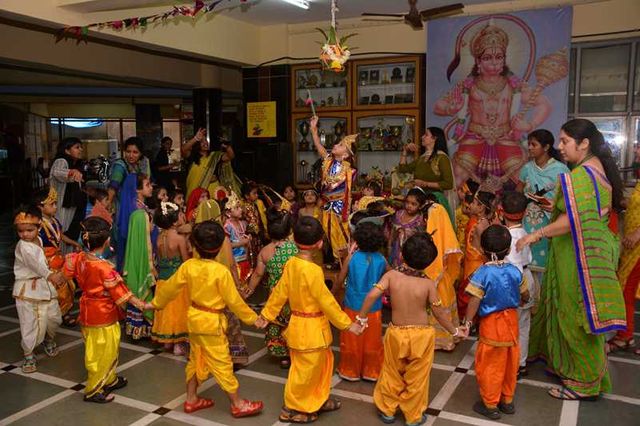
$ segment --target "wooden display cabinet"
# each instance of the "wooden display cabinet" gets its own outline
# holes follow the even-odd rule
[[[310,113],[301,113],[292,115],[291,124],[291,134],[293,137],[293,155],[294,185],[298,188],[309,188],[319,177],[314,174],[314,165],[320,158],[314,146],[312,137],[308,122],[310,117]],[[320,114],[319,131],[321,142],[329,152],[331,147],[340,140],[344,136],[352,133],[352,121],[350,112],[326,112]]]
[[[356,165],[359,173],[369,173],[374,165],[382,172],[389,172],[399,164],[400,153],[406,144],[417,141],[420,137],[421,123],[421,115],[418,109],[402,109],[390,111],[383,110],[373,111],[354,111],[353,116],[354,132],[359,133],[356,156],[357,160]]]
[[[309,93],[314,101],[316,110],[320,113],[330,111],[347,110],[351,109],[351,90],[349,86],[350,69],[348,64],[344,71],[340,73],[336,73],[332,71],[323,70],[319,64],[292,65],[291,72],[291,91],[292,95],[291,104],[291,109],[293,113],[297,112],[311,114],[311,108],[306,103]]]
[[[351,65],[352,74],[351,79],[352,83],[351,87],[354,110],[380,110],[406,108],[419,108],[422,92],[422,58],[419,54],[418,55],[404,56],[353,61]]]

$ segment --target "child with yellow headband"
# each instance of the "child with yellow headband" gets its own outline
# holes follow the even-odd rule
[[[22,367],[23,373],[32,373],[36,371],[35,348],[42,343],[47,356],[54,357],[59,353],[54,339],[56,332],[62,321],[56,288],[64,283],[65,279],[61,273],[51,272],[38,234],[42,223],[42,215],[39,209],[34,206],[20,209],[14,217],[14,225],[20,239],[15,247],[14,280],[13,294],[20,324],[21,344],[24,354],[24,361]]]

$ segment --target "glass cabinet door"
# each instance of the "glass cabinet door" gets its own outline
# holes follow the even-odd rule
[[[311,109],[307,102],[309,95],[314,103],[315,108],[320,111],[341,110],[350,108],[348,85],[348,71],[337,73],[329,71],[325,71],[319,68],[307,67],[305,68],[293,67],[293,100],[292,109],[296,112],[303,112],[308,111],[311,116]]]
[[[305,115],[301,114],[292,119],[293,129],[292,129],[294,148],[295,184],[299,186],[304,186],[311,185],[319,179],[319,168],[316,163],[321,159],[314,146],[309,124],[309,117]],[[321,116],[319,121],[318,128],[321,143],[328,151],[345,136],[350,133],[350,114],[346,113],[342,114],[337,114]]]
[[[359,173],[370,173],[373,166],[383,173],[389,172],[399,164],[400,153],[405,145],[416,140],[419,129],[418,111],[396,111],[381,114],[363,113],[355,114],[354,119],[356,130],[359,134],[357,145],[357,165]]]
[[[387,62],[380,60],[376,63],[369,63],[372,61],[364,61],[355,65],[354,76],[355,91],[354,98],[354,107],[360,109],[382,109],[416,107],[419,101],[419,79],[420,75],[419,62],[414,59],[401,62],[395,60]]]

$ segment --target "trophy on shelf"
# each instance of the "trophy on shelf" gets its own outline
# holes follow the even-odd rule
[[[309,177],[307,175],[307,171],[308,163],[306,160],[302,160],[299,162],[300,168],[300,175],[298,176],[301,176],[303,180],[303,182],[308,182]]]
[[[298,126],[299,131],[302,136],[302,140],[300,140],[299,145],[299,150],[302,151],[308,151],[310,147],[308,140],[306,139],[309,133],[310,129],[309,123],[305,120],[302,120]]]
[[[344,133],[344,125],[342,121],[337,121],[335,125],[334,126],[334,131],[335,139],[336,143],[340,141],[341,140]]]

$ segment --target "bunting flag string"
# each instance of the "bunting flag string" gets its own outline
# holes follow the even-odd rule
[[[61,29],[56,35],[56,42],[69,38],[76,39],[78,43],[87,39],[89,29],[96,29],[100,30],[108,28],[118,31],[125,29],[135,29],[139,28],[144,29],[149,25],[157,22],[161,22],[181,16],[194,18],[199,15],[213,12],[216,7],[225,0],[215,0],[208,2],[201,0],[196,0],[192,6],[175,6],[170,10],[161,13],[140,17],[134,17],[123,19],[90,24],[82,26],[67,26]],[[242,4],[248,0],[240,0]]]

